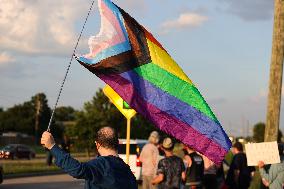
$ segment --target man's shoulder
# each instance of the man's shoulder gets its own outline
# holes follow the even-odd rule
[[[174,156],[169,157],[165,157],[158,162],[162,163],[166,163],[177,162],[183,162],[183,160],[179,157],[174,155]]]
[[[97,165],[99,164],[104,165],[109,164],[109,162],[113,160],[110,160],[113,158],[109,156],[99,156],[91,160],[86,162],[87,164],[92,165]]]
[[[96,158],[87,162],[85,162],[91,166],[94,166],[99,169],[103,169],[104,172],[108,172],[111,169],[116,169],[121,168],[126,170],[129,169],[130,171],[130,167],[120,158],[115,156],[100,156]]]
[[[183,159],[177,156],[174,157],[174,162],[175,162],[180,165],[184,165]]]
[[[171,157],[176,161],[183,161],[182,158],[179,157],[175,155]]]
[[[161,164],[161,165],[166,163],[170,161],[167,159],[169,158],[165,157],[159,160],[159,164]]]
[[[100,156],[96,157],[95,158],[90,160],[86,162],[88,165],[95,165],[100,164],[104,162],[105,162],[105,158],[104,158]]]
[[[235,161],[243,161],[247,159],[246,156],[246,154],[244,153],[239,153],[234,156]]]
[[[156,148],[154,144],[150,143],[146,143],[148,144],[145,144],[143,148],[145,149]]]

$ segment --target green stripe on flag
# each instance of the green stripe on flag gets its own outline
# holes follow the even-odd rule
[[[173,96],[195,108],[210,118],[214,121],[218,121],[214,114],[196,87],[193,85],[180,79],[174,75],[166,71],[155,64],[151,63],[147,64],[146,64],[134,69],[136,73],[157,87]]]

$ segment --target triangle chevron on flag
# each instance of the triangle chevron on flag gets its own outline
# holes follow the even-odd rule
[[[135,110],[149,120],[158,128],[199,152],[203,154],[217,164],[220,164],[231,147],[231,142],[222,127],[220,123],[196,87],[163,47],[148,31],[126,12],[109,0],[98,0],[100,14],[101,16],[101,27],[100,31],[96,36],[92,36],[89,40],[90,53],[76,58],[82,65],[101,79],[106,83],[130,105]]]

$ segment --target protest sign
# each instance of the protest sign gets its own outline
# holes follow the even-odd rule
[[[280,159],[277,142],[264,142],[262,143],[251,143],[245,144],[246,153],[248,166],[257,166],[259,161],[263,161],[266,164],[273,164],[280,163]]]

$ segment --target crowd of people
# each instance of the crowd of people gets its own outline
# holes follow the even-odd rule
[[[184,154],[183,159],[173,154],[173,150],[174,146],[173,141],[169,138],[165,138],[161,144],[159,144],[159,134],[155,131],[150,134],[148,145],[147,143],[142,150],[140,158],[142,162],[143,189],[249,189],[253,177],[255,173],[255,167],[251,167],[247,165],[247,159],[243,149],[243,145],[239,142],[234,143],[231,151],[233,155],[232,161],[228,164],[224,159],[224,163],[220,166],[215,165],[212,161],[187,146],[183,147]],[[284,167],[283,146],[279,145],[279,151],[282,163],[270,165],[264,165],[264,162],[260,161],[259,164],[259,170],[262,180],[263,186],[272,189],[283,189],[284,177]],[[225,176],[223,166],[224,164],[230,167],[229,168]],[[158,148],[164,152],[164,157],[160,157]]]
[[[184,154],[183,158],[179,157],[174,154],[174,143],[171,138],[166,138],[159,144],[160,138],[158,132],[155,131],[150,134],[149,143],[144,146],[140,155],[140,160],[142,161],[143,189],[238,189],[248,189],[256,168],[247,166],[247,159],[241,143],[237,142],[233,145],[232,149],[233,157],[225,178],[224,170],[222,166],[217,166],[206,157],[200,154],[187,146],[183,147]],[[97,133],[95,141],[99,156],[88,162],[82,163],[71,157],[69,153],[58,146],[55,142],[52,134],[48,132],[44,132],[42,136],[41,142],[51,153],[55,158],[55,164],[73,177],[86,180],[85,188],[90,189],[138,189],[135,177],[129,167],[118,155],[118,136],[116,131],[110,127],[103,127]],[[262,184],[270,189],[283,189],[284,177],[284,166],[283,145],[278,145],[281,160],[279,164],[265,165],[263,161],[258,162],[259,171],[262,179]],[[160,155],[159,149],[163,151],[163,156]]]

